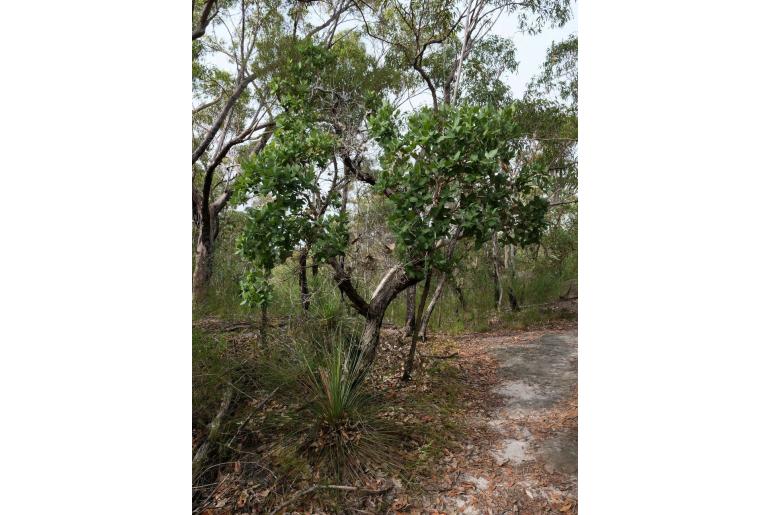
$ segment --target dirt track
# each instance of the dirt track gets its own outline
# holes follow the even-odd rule
[[[559,513],[577,513],[577,330],[479,335],[473,335],[474,348],[493,357],[497,364],[497,385],[490,393],[496,400],[496,408],[473,421],[475,426],[490,429],[491,438],[481,445],[475,441],[470,460],[463,466],[459,482],[473,486],[469,489],[445,499],[441,507],[455,513],[482,514],[520,513],[524,514]]]

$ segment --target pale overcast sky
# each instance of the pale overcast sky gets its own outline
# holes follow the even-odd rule
[[[518,32],[515,16],[507,15],[502,16],[491,32],[512,39],[516,46],[517,58],[519,62],[518,73],[507,78],[515,98],[519,98],[523,95],[530,80],[539,73],[541,66],[545,59],[547,51],[553,42],[562,41],[572,34],[577,34],[577,4],[572,5],[573,17],[564,27],[553,29],[548,28],[539,34],[534,36]]]

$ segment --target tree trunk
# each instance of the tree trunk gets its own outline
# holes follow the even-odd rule
[[[327,262],[333,270],[334,278],[341,293],[345,294],[351,302],[350,306],[367,319],[359,344],[360,358],[357,367],[362,377],[375,358],[383,318],[390,303],[405,289],[417,283],[418,279],[414,277],[409,277],[403,267],[399,265],[392,267],[383,277],[373,293],[370,302],[366,302],[356,290],[350,277],[338,260],[333,259]]]
[[[357,363],[357,370],[356,374],[357,378],[354,382],[357,383],[361,381],[370,365],[374,362],[379,342],[379,337],[385,310],[380,313],[373,313],[366,317],[366,321],[359,345],[360,349],[361,355]]]
[[[515,263],[515,247],[511,246],[509,255],[510,255],[509,263],[506,265],[509,266],[510,274],[509,281],[507,287],[507,294],[511,308],[513,312],[520,310],[520,306],[514,290],[515,270],[516,272]]]
[[[509,301],[511,308],[512,311],[519,311],[520,307],[514,291],[512,287],[510,285],[507,290],[507,293]]]
[[[318,273],[319,267],[319,263],[316,257],[314,256],[313,255],[311,269],[313,278],[314,277],[316,277]]]
[[[414,330],[412,334],[410,349],[405,362],[401,381],[409,381],[411,378],[418,337],[418,331]],[[426,275],[425,282],[415,317],[416,327],[421,326],[422,322],[422,317],[430,286],[432,271],[430,269]]]
[[[202,231],[199,234],[196,248],[195,263],[193,275],[193,301],[195,305],[199,305],[203,302],[209,281],[212,275],[213,269],[213,242],[210,237],[205,237]]]
[[[503,284],[501,272],[497,234],[495,233],[492,237],[492,246],[493,250],[492,252],[493,266],[495,290],[495,308],[499,311],[501,307],[503,298]]]
[[[464,312],[466,311],[466,304],[464,294],[461,285],[456,282],[453,279],[451,283],[459,302],[460,309]],[[458,313],[457,309],[455,313]]]
[[[403,329],[403,334],[406,336],[411,336],[415,328],[415,314],[416,292],[416,285],[409,287],[406,291],[406,318],[405,325]]]
[[[447,280],[447,273],[442,273],[442,275],[427,310],[427,312],[423,313],[423,308],[425,300],[425,294],[422,299],[420,310],[419,336],[425,341],[427,332],[427,328],[431,315],[439,300]],[[453,255],[456,244],[460,235],[459,231],[453,237],[447,249],[446,254],[447,259],[451,259]]]
[[[425,313],[422,318],[419,332],[419,336],[424,342],[426,339],[427,329],[430,318],[441,296],[447,280],[447,275],[445,272],[441,277]]]
[[[310,307],[310,295],[307,280],[307,262],[308,250],[306,246],[300,251],[299,258],[299,283],[302,307],[306,311],[308,311]]]
[[[267,303],[261,305],[261,310],[260,333],[260,340],[263,347],[266,346],[267,334],[267,322],[268,324],[267,315]]]
[[[492,277],[494,289],[494,294],[493,301],[496,305],[497,300],[499,296],[500,288],[500,281],[497,268],[496,263],[493,256]]]
[[[193,185],[193,220],[198,228],[198,235],[196,247],[195,263],[193,275],[193,299],[194,305],[200,305],[204,301],[209,282],[212,276],[213,268],[214,244],[219,233],[219,216],[232,194],[229,190],[224,193],[213,202],[209,202],[205,194],[199,193]]]

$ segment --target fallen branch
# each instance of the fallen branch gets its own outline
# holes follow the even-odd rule
[[[422,358],[423,357],[431,358],[436,359],[446,359],[455,358],[459,356],[459,352],[455,352],[450,354],[444,355],[420,354]]]
[[[277,386],[275,389],[260,402],[258,404],[251,412],[247,418],[240,424],[237,430],[228,442],[227,446],[230,447],[241,430],[251,419],[275,394],[278,390]]]
[[[229,408],[233,396],[234,388],[228,387],[225,391],[221,402],[219,410],[214,418],[209,425],[209,429],[208,436],[198,448],[192,462],[192,474],[194,481],[199,475],[199,473],[206,459],[212,442],[215,441],[221,428],[222,421],[226,412]]]
[[[311,493],[316,490],[321,489],[325,489],[349,491],[356,491],[365,495],[380,495],[389,491],[393,488],[393,484],[387,487],[379,490],[373,490],[350,486],[342,485],[314,485],[296,494],[270,512],[270,515],[274,515],[299,499],[304,496]]]
[[[255,324],[246,322],[248,323],[239,323],[233,324],[222,329],[220,330],[223,332],[230,332],[235,331],[241,329],[247,329],[255,327]]]

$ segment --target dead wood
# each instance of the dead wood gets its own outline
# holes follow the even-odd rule
[[[235,388],[227,387],[223,395],[219,410],[214,418],[209,425],[208,435],[198,448],[192,462],[192,474],[194,481],[198,476],[207,458],[210,447],[215,442],[221,428],[222,422],[226,412],[229,408]]]

